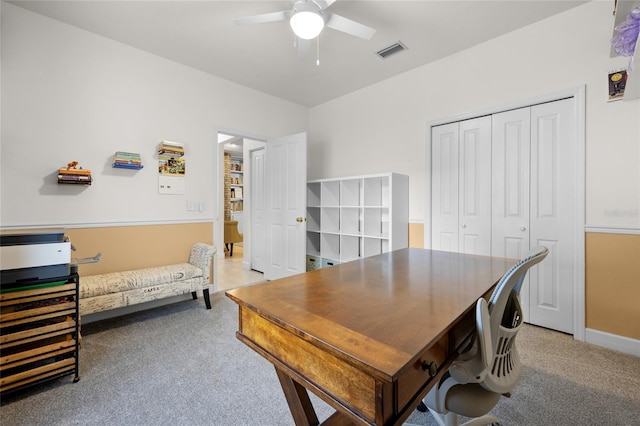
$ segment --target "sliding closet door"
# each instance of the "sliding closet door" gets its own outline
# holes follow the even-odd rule
[[[575,220],[577,184],[573,178],[576,174],[577,160],[574,154],[577,150],[577,139],[575,127],[574,99],[566,99],[531,107],[531,221],[530,219],[532,245],[545,245],[550,251],[548,257],[531,271],[529,296],[530,323],[573,334],[574,294],[576,248],[572,230],[576,229]]]
[[[491,187],[492,174],[491,163],[492,138],[491,133],[491,115],[460,122],[459,139],[459,244],[459,252],[482,255],[491,255],[491,206],[492,202]]]

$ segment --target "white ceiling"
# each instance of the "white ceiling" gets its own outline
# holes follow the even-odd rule
[[[300,58],[294,46],[294,38],[287,21],[249,26],[237,26],[232,18],[291,9],[291,1],[98,1],[94,0],[54,1],[36,1],[22,0],[10,2],[22,7],[231,81],[306,106],[314,106],[423,65],[582,4],[581,0],[436,1],[432,0],[393,1],[337,0],[328,10],[376,29],[376,33],[369,42],[325,27],[319,39],[320,66],[316,66],[316,42],[306,58]],[[379,58],[374,52],[399,41],[403,42],[409,49],[384,59]]]

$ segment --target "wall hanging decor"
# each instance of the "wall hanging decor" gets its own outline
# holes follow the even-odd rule
[[[183,157],[185,153],[183,144],[169,141],[162,141],[158,149],[158,165],[159,187],[159,194],[184,194],[186,166],[185,161]]]

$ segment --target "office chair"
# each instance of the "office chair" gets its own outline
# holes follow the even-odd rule
[[[530,267],[542,261],[548,254],[548,248],[538,246],[533,249],[500,279],[488,302],[481,297],[476,304],[476,331],[471,341],[439,382],[429,392],[417,409],[424,412],[428,409],[441,426],[458,426],[458,415],[472,418],[465,426],[499,423],[499,419],[489,413],[497,403],[501,395],[506,394],[514,388],[520,377],[521,365],[514,338],[522,327],[522,310],[519,298],[519,293],[526,274]]]

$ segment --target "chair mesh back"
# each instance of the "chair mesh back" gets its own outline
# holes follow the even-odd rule
[[[520,375],[521,365],[520,358],[515,343],[515,339],[522,326],[522,311],[518,302],[518,295],[513,292],[511,297],[517,302],[512,305],[514,309],[509,312],[505,312],[506,316],[517,319],[515,323],[509,326],[499,325],[497,335],[497,343],[494,347],[494,360],[481,385],[487,389],[497,393],[502,393],[509,392],[515,385],[519,379]]]
[[[548,255],[548,249],[544,247],[536,247],[528,253],[526,257],[520,261],[505,274],[498,283],[490,299],[489,304],[492,342],[494,350],[494,359],[493,364],[480,384],[487,389],[497,393],[510,392],[519,379],[521,367],[520,359],[515,343],[515,338],[523,323],[523,314],[519,299],[519,292],[525,276],[530,267],[542,261]]]

